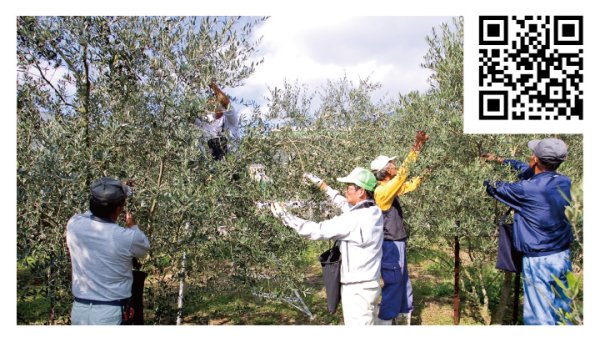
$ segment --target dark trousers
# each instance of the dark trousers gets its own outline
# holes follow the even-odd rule
[[[209,149],[210,152],[213,157],[214,160],[221,160],[228,152],[227,142],[227,138],[221,136],[216,138],[210,139],[207,142]]]
[[[378,318],[382,320],[391,320],[401,313],[407,313],[412,311],[413,298],[412,297],[412,286],[408,274],[406,256],[406,239],[398,241],[392,241],[384,240],[382,247],[382,258],[381,273],[384,284],[382,290],[382,297],[379,311]]]

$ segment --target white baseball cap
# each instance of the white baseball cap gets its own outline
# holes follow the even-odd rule
[[[371,162],[370,166],[371,170],[375,171],[379,171],[383,169],[390,161],[394,160],[398,157],[396,156],[390,157],[383,155],[381,155]]]

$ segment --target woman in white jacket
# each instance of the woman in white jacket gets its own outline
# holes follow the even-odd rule
[[[281,218],[284,224],[294,229],[301,235],[313,240],[327,240],[332,239],[341,241],[340,249],[342,261],[341,274],[341,292],[344,321],[346,325],[373,325],[376,321],[376,302],[381,292],[379,283],[382,252],[383,230],[383,219],[381,210],[377,207],[372,199],[372,193],[377,181],[371,172],[363,168],[355,168],[348,176],[336,179],[340,182],[348,184],[345,193],[346,200],[350,207],[343,214],[319,223],[302,219],[289,213],[281,203],[273,203],[271,209],[274,215]]]

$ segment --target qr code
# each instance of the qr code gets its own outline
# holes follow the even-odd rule
[[[479,120],[536,120],[583,119],[583,16],[479,16]]]

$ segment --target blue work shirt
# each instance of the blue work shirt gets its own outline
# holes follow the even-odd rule
[[[488,185],[486,191],[494,198],[510,207],[515,211],[513,229],[513,244],[516,249],[522,252],[527,256],[543,256],[567,250],[573,239],[571,226],[565,214],[565,207],[570,204],[563,194],[570,200],[571,180],[566,176],[553,171],[545,171],[535,175],[534,171],[528,164],[515,160],[505,160],[503,164],[507,164],[519,172],[520,181],[509,183],[498,181],[494,186]]]

